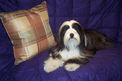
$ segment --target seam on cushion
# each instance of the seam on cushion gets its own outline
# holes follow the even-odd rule
[[[119,18],[119,19],[117,32],[115,39],[116,43],[118,41],[119,31],[121,27],[120,28],[120,23],[121,11],[121,3],[122,2],[118,1],[119,3],[119,13],[118,11],[119,15],[118,14]]]
[[[118,21],[119,26],[118,31],[116,37],[116,42],[118,42],[118,39],[121,28],[122,29],[120,25],[121,20],[120,16],[121,18],[121,12],[122,14],[121,9],[122,2],[120,0],[119,9],[119,13],[118,11],[119,15],[119,23]]]
[[[54,8],[54,23],[53,21],[54,26],[54,30],[55,32],[54,33],[56,38],[56,0],[54,0],[54,5],[55,3]]]
[[[73,19],[73,15],[74,5],[74,0],[72,0],[72,14],[71,19]]]
[[[91,1],[89,0],[89,12],[88,16],[84,16],[87,17],[88,17],[86,28],[88,28],[90,17],[90,13]]]
[[[4,2],[1,1],[2,4],[4,4],[4,10],[5,8],[4,12],[7,12],[7,7],[6,9],[7,3],[6,2],[8,0],[5,0],[5,2]],[[5,3],[6,3],[6,4],[5,5]]]
[[[63,68],[65,73],[66,73],[70,80],[68,81],[73,81],[71,77],[68,72],[69,71],[67,71]]]
[[[17,0],[15,0],[16,9],[17,10],[15,11],[20,10],[17,5]]]
[[[17,0],[15,0],[15,2],[16,8],[17,6]],[[16,9],[17,12],[17,8]]]
[[[91,0],[89,0],[89,13],[88,17],[90,17],[90,13],[91,9],[90,11],[91,5]]]
[[[17,5],[17,0],[15,0],[16,2],[16,11],[19,10],[20,10]]]
[[[8,9],[6,8],[7,6],[7,0],[4,1],[6,2],[2,2],[1,0],[2,4],[4,4],[4,10],[5,8],[4,12],[8,12]]]

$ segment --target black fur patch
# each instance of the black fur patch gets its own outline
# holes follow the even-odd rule
[[[87,58],[77,58],[73,59],[70,59],[65,62],[64,65],[71,63],[81,64],[85,64],[89,62],[89,59]]]
[[[54,59],[56,58],[61,59],[62,58],[60,54],[59,55],[57,51],[55,48],[51,49],[50,48],[49,53],[51,55],[48,55]]]
[[[58,51],[63,50],[65,46],[64,45],[63,38],[65,34],[65,33],[70,27],[67,25],[63,26],[63,27],[60,33],[59,34],[59,30],[56,38],[57,45],[55,46],[59,49],[57,49]]]

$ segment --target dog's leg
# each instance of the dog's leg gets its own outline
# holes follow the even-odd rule
[[[70,71],[74,71],[80,67],[80,65],[82,65],[88,63],[90,61],[86,58],[73,58],[75,59],[70,59],[65,62],[64,65],[66,70]]]
[[[63,61],[62,60],[57,58],[53,59],[52,57],[48,57],[50,58],[43,63],[45,63],[44,66],[44,70],[48,73],[53,71],[62,66],[63,66]]]

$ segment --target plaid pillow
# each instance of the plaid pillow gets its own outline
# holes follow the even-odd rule
[[[5,29],[8,34],[13,45],[15,60],[15,65],[17,65],[22,62],[27,60],[38,54],[55,45],[56,43],[54,39],[54,37],[49,24],[48,12],[47,10],[46,1],[45,1],[41,3],[41,4],[34,7],[28,10],[21,10],[12,12],[4,13],[0,13],[0,16]]]

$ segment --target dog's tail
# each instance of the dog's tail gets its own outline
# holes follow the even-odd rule
[[[115,46],[115,42],[109,39],[109,37],[104,34],[103,34],[96,30],[91,30],[85,29],[84,31],[87,39],[86,43],[87,41],[86,48],[87,50],[93,52],[94,55],[96,52],[96,51],[105,49],[106,48],[111,48]]]
[[[115,42],[109,39],[109,37],[107,37],[107,36],[103,34],[104,38],[102,46],[103,49],[107,48],[111,48],[115,46]]]

